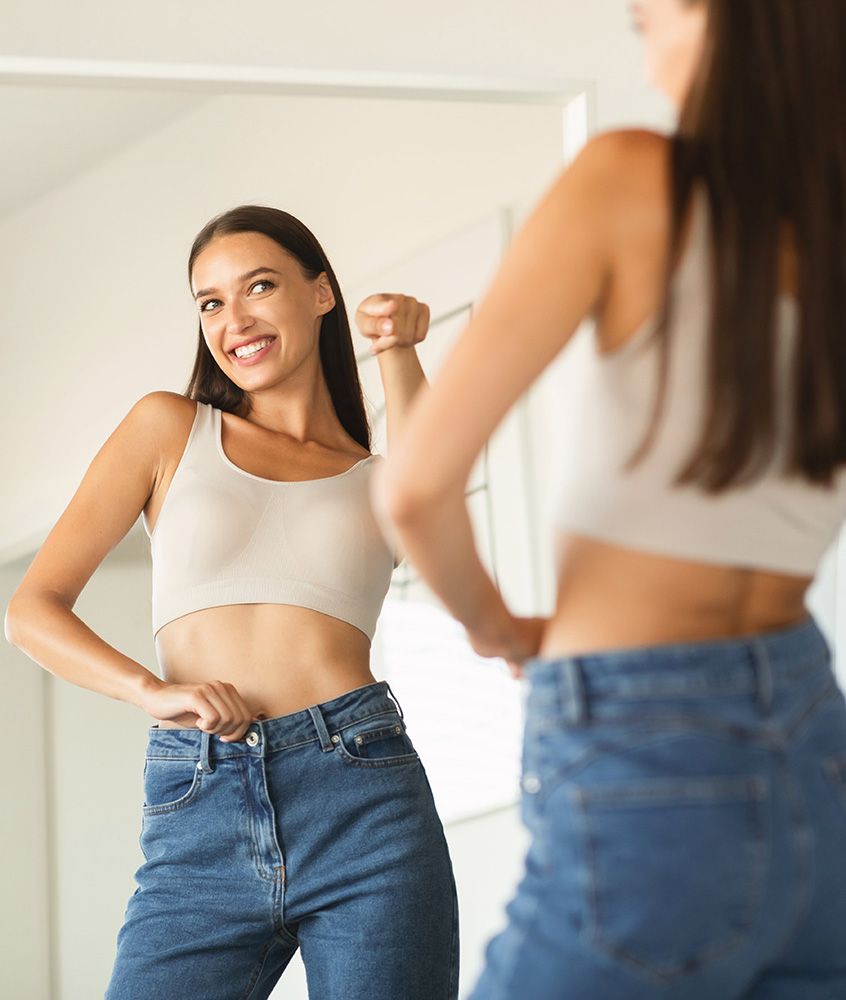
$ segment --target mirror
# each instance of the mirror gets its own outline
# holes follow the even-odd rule
[[[93,455],[137,398],[154,388],[183,392],[193,359],[197,319],[185,276],[192,237],[212,215],[244,201],[283,207],[301,219],[319,238],[336,270],[351,321],[377,452],[387,451],[379,367],[352,322],[357,303],[373,291],[401,291],[431,305],[431,328],[418,353],[428,377],[434,375],[489,281],[514,229],[589,131],[590,94],[580,87],[494,86],[488,81],[425,87],[276,85],[234,88],[88,79],[5,84],[0,89],[0,120],[16,156],[3,158],[0,212],[5,261],[0,278],[5,353],[3,462],[7,473],[0,530],[3,593],[7,601],[38,545],[67,503]],[[4,841],[16,859],[4,899],[15,970],[28,977],[16,995],[90,998],[103,988],[137,863],[143,755],[149,718],[135,708],[56,679],[6,643],[2,648],[17,766],[7,779]],[[516,813],[521,725],[519,689],[502,665],[474,656],[460,628],[404,563],[395,572],[373,644],[373,673],[392,684],[423,760],[450,840],[462,900],[462,982],[470,982],[481,961],[481,948],[520,869],[520,832]],[[549,471],[539,460],[554,422],[550,370],[517,405],[480,456],[468,486],[468,501],[481,557],[517,613],[549,613],[553,566],[543,530]],[[107,642],[155,671],[150,621],[149,544],[140,520],[90,580],[74,610]],[[478,837],[510,839],[497,883],[475,858]],[[300,973],[286,973],[273,997],[305,996]]]

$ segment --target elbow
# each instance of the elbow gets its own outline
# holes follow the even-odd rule
[[[395,470],[384,463],[377,471],[371,485],[371,505],[383,536],[395,552],[399,552],[401,547],[398,531],[414,520],[417,512],[420,508],[414,493],[397,480],[394,474]]]
[[[25,613],[21,605],[21,600],[13,595],[6,607],[4,615],[4,635],[7,642],[16,647],[20,646],[24,629]]]
[[[25,651],[28,640],[33,631],[32,624],[43,620],[44,608],[44,595],[29,589],[19,589],[12,596],[6,607],[4,617],[4,634],[7,642],[16,647]]]
[[[393,524],[402,525],[414,520],[420,509],[419,498],[409,491],[395,487],[385,494],[384,503],[385,514]]]
[[[393,470],[385,469],[376,488],[375,499],[383,518],[396,525],[402,525],[415,521],[427,502],[413,483],[407,482]]]

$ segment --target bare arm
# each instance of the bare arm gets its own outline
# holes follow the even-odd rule
[[[96,454],[71,500],[38,551],[6,608],[4,624],[6,639],[51,673],[74,684],[141,707],[148,692],[164,683],[156,675],[100,638],[72,611],[79,594],[99,564],[134,524],[153,490],[159,474],[160,452],[157,429],[167,403],[163,393],[152,393],[137,402]]]
[[[427,382],[414,346],[424,339],[428,331],[430,316],[429,307],[412,296],[394,293],[373,293],[363,300],[356,311],[356,323],[362,334],[370,339],[371,352],[378,357],[385,400],[388,448],[398,440],[414,399]]]
[[[388,449],[399,440],[414,399],[424,386],[428,385],[414,346],[406,347],[396,346],[378,353],[378,358],[385,397]]]

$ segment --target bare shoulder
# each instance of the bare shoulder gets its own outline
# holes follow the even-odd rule
[[[669,174],[670,137],[661,133],[644,129],[619,129],[597,134],[585,144],[571,167],[580,171],[593,180],[592,186],[604,206],[620,207],[620,203],[636,198],[665,196]]]
[[[196,412],[196,402],[179,393],[165,390],[154,390],[139,398],[133,407],[133,411],[140,422],[145,423],[151,428],[156,427],[166,428],[173,424],[178,424],[188,417],[193,418]]]
[[[138,433],[147,435],[156,442],[160,453],[166,460],[175,450],[181,453],[181,448],[186,442],[197,411],[196,401],[176,392],[164,390],[154,390],[141,397],[134,405],[129,415]]]

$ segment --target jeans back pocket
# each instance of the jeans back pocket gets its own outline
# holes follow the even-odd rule
[[[753,775],[651,779],[622,784],[570,788],[584,836],[586,891],[584,932],[590,943],[634,970],[662,982],[696,971],[741,945],[752,932],[763,904],[768,865],[768,843],[765,808],[769,790],[765,779]]]

